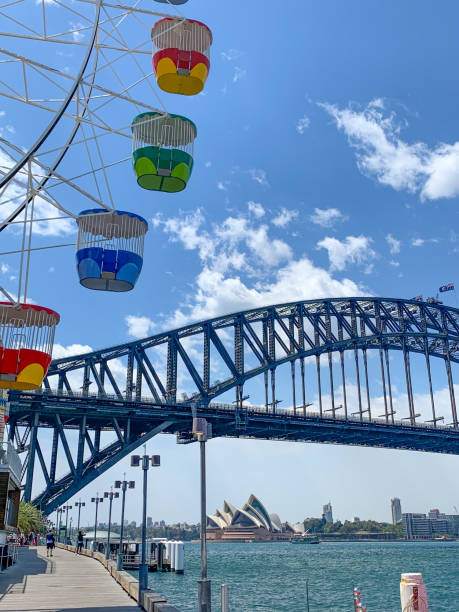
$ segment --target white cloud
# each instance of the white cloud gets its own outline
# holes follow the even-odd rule
[[[54,359],[58,359],[91,352],[93,351],[93,348],[88,345],[74,344],[66,346],[60,345],[62,344],[55,343],[53,347],[53,351],[52,355]]]
[[[392,260],[391,261],[390,259],[389,264],[394,267],[399,267],[400,265],[400,263],[396,261]]]
[[[223,182],[219,181],[217,184],[217,187],[219,190],[226,191],[227,189]]]
[[[420,247],[427,243],[437,243],[440,241],[436,238],[424,239],[419,237],[417,238],[413,238],[411,241],[411,245],[415,247]]]
[[[333,271],[343,271],[348,264],[366,264],[376,257],[376,253],[370,246],[372,239],[361,234],[360,236],[347,236],[343,242],[335,238],[327,237],[317,243],[317,248],[327,250],[331,269]],[[371,272],[372,268],[367,267],[366,270]]]
[[[208,318],[237,310],[294,300],[334,296],[362,295],[361,287],[349,279],[335,280],[329,271],[316,267],[312,261],[304,256],[294,261],[290,246],[281,240],[274,240],[269,233],[269,225],[257,222],[257,217],[228,217],[222,222],[206,229],[203,214],[199,210],[195,213],[176,218],[161,219],[159,223],[172,241],[181,243],[185,249],[197,251],[202,265],[184,305],[177,309],[173,316],[164,323],[169,326],[183,325],[188,321]]]
[[[278,227],[286,227],[292,220],[298,216],[298,210],[290,210],[282,207],[280,212],[277,216],[272,219],[273,224]]]
[[[87,29],[83,24],[79,22],[75,23],[74,22],[70,22],[69,26],[70,25],[72,37],[75,42],[79,42],[85,38],[85,30]]]
[[[252,179],[253,180],[259,183],[260,185],[267,186],[269,185],[267,178],[266,172],[264,170],[260,169],[251,169],[248,171]]]
[[[124,318],[128,328],[128,334],[136,338],[143,338],[151,334],[156,326],[154,322],[149,318],[145,316],[128,315]]]
[[[242,56],[242,52],[236,49],[231,48],[229,49],[221,52],[221,55],[222,59],[229,61],[233,61],[238,58]]]
[[[265,215],[265,211],[262,205],[253,201],[249,201],[248,204],[248,210],[257,218],[259,218]]]
[[[5,274],[9,272],[10,270],[10,266],[7,264],[2,262],[1,267],[0,265],[0,270],[2,274]]]
[[[386,234],[386,242],[388,243],[390,250],[390,254],[393,255],[400,253],[401,245],[401,241],[397,239],[390,234]]]
[[[301,136],[309,126],[310,124],[310,120],[305,114],[303,117],[298,120],[296,127],[296,130]]]
[[[362,295],[362,291],[357,284],[348,279],[336,280],[326,271],[317,267],[307,258],[302,258],[297,261],[291,261],[285,266],[277,270],[271,282],[264,284],[250,284],[243,281],[239,276],[233,277],[227,276],[218,271],[205,267],[197,277],[193,303],[184,311],[179,309],[175,313],[173,321],[179,326],[189,320],[198,320],[240,310],[272,304],[304,299],[310,299],[331,296],[335,297],[354,295]]]
[[[309,220],[313,223],[319,225],[323,227],[332,227],[336,222],[340,221],[344,221],[348,218],[342,214],[340,210],[336,208],[332,208],[326,209],[314,208],[314,214],[309,217]]]
[[[212,166],[212,162],[210,161],[206,161],[205,163],[205,167],[208,168],[210,168]]]
[[[452,144],[441,143],[431,149],[423,141],[410,144],[400,138],[401,126],[394,113],[386,114],[382,99],[372,101],[364,110],[354,110],[350,107],[341,109],[331,104],[320,104],[334,119],[338,128],[346,134],[352,147],[356,150],[357,164],[362,173],[377,179],[381,184],[390,186],[397,190],[405,190],[412,193],[420,192],[422,199],[452,198],[459,195],[459,141]]]
[[[236,83],[245,77],[247,73],[247,71],[237,66],[235,66],[233,76],[233,83]]]

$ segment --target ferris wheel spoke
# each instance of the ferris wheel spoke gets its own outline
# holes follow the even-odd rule
[[[84,144],[88,157],[91,169],[91,173],[98,193],[99,199],[101,202],[102,200],[102,196],[101,192],[97,178],[97,176],[92,159],[92,157],[90,149],[87,141],[85,137],[85,139]],[[82,125],[81,127],[83,136],[86,137],[85,131],[85,127]],[[93,138],[96,139],[96,137],[94,134]]]
[[[74,182],[78,177],[67,179],[56,171],[54,171],[38,159],[34,157],[33,162],[39,168],[45,172],[45,174],[38,174],[38,171],[34,170],[34,178],[41,178],[39,179],[50,178],[57,179],[46,187],[40,188],[38,184],[35,191],[51,204],[65,214],[72,217],[76,216],[58,202],[54,197],[49,194],[49,189],[60,185],[65,184],[77,191],[82,195],[97,204],[103,206],[101,200],[96,198],[89,193]],[[20,154],[21,152],[20,148],[2,138],[0,140],[10,149],[14,150]],[[17,200],[17,195],[7,200],[2,200],[1,205],[13,202]],[[7,148],[3,145],[0,149],[5,155],[9,157]],[[0,195],[4,194],[8,186],[3,189]],[[18,181],[17,177],[12,181]],[[19,175],[24,174],[22,170]],[[24,185],[24,181],[20,184]]]
[[[98,153],[99,161],[101,164],[103,176],[105,181],[105,185],[107,190],[110,202],[113,208],[115,208],[111,190],[109,181],[107,175],[105,166],[103,161],[103,157],[101,151],[99,143],[98,138],[95,132],[94,126],[91,126],[91,130],[94,138],[94,142]],[[91,115],[93,111],[89,110],[89,114]]]
[[[137,6],[130,6],[120,3],[114,4],[114,3],[103,0],[103,6],[108,8],[117,9],[125,11],[129,13],[137,13],[144,14],[149,16],[167,18],[165,17],[171,17],[171,14],[155,11],[148,9],[140,8]],[[96,0],[75,0],[78,2],[88,4],[95,4]],[[179,13],[178,7],[173,5],[170,7],[178,13]]]
[[[0,15],[4,17],[7,21],[9,21],[33,34],[38,37],[40,36],[40,33],[32,28],[26,25],[22,22],[16,19],[15,19],[3,11],[0,11]]]
[[[65,112],[73,97],[79,85],[79,82],[83,76],[90,59],[92,49],[96,38],[98,22],[100,14],[100,8],[101,0],[96,0],[95,11],[96,11],[91,38],[91,44],[89,45],[79,72],[62,106],[31,148],[24,154],[22,158],[8,174],[0,180],[0,187],[11,179],[17,171],[23,167],[27,162],[37,151],[46,140],[53,130],[60,118]],[[3,229],[0,226],[0,231]]]

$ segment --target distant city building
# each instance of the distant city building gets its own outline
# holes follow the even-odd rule
[[[165,521],[163,520],[162,519],[159,523],[159,526],[162,528],[164,528],[166,525]]]
[[[129,523],[128,519],[124,519],[124,526],[128,526],[129,524]]]
[[[333,519],[332,506],[330,501],[329,503],[324,505],[323,508],[323,519],[328,523],[333,523]]]
[[[403,513],[402,518],[404,534],[407,539],[426,539],[438,537],[443,535],[456,537],[459,536],[459,515],[446,515],[437,509],[429,510],[428,515],[419,513]]]
[[[147,527],[152,527],[153,524],[152,517],[147,517]]]
[[[131,521],[130,526],[132,527],[136,527],[137,525],[136,521]]]
[[[402,516],[401,503],[399,498],[393,498],[391,500],[392,522],[395,525],[400,524],[402,521]]]
[[[355,523],[360,522],[361,518],[360,520],[360,517],[356,516],[353,518],[353,522]]]

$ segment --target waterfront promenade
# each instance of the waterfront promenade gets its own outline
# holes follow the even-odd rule
[[[67,551],[55,548],[53,558],[46,558],[46,551],[45,547],[29,548],[20,549],[18,563],[0,574],[0,611],[17,612],[59,612],[64,610],[70,612],[127,612],[139,607],[110,575],[102,565],[91,558],[72,554]]]

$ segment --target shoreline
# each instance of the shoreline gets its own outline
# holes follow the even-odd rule
[[[327,538],[321,539],[319,535],[320,543],[346,542],[350,543],[354,542],[371,543],[392,543],[396,542],[401,543],[421,543],[432,542],[441,544],[446,543],[458,543],[459,539],[449,539],[445,540],[431,539],[416,539],[410,540],[403,538],[386,538],[382,539],[372,538]],[[229,540],[208,540],[206,544],[214,544],[212,543],[223,544],[242,543],[246,544],[261,543],[265,544],[282,543],[290,543],[289,540],[256,540],[233,539]],[[187,542],[196,544],[200,543],[199,538],[194,540],[190,540]]]

